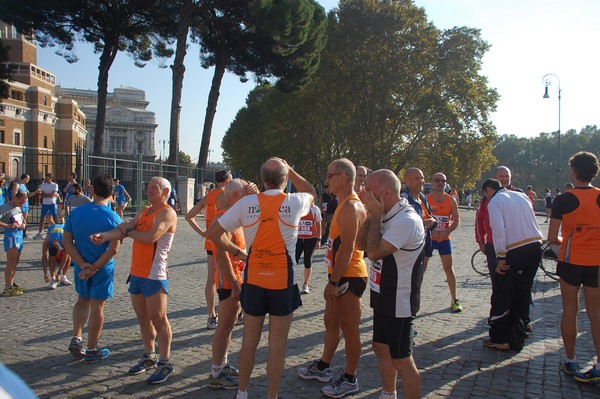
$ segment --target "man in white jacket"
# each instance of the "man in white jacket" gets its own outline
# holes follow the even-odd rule
[[[483,341],[486,347],[503,350],[512,349],[518,350],[522,348],[525,336],[524,328],[529,321],[529,310],[532,284],[541,258],[542,233],[537,222],[529,199],[525,194],[503,188],[498,180],[488,178],[483,185],[483,194],[488,200],[488,212],[497,259],[496,271],[498,278],[497,286],[492,297],[492,306],[489,320],[490,328],[489,332],[490,338]]]

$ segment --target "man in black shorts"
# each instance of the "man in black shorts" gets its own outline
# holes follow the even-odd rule
[[[368,219],[362,227],[358,239],[358,247],[365,248],[372,263],[370,271],[371,306],[374,310],[373,325],[373,348],[378,360],[383,389],[381,398],[386,399],[396,399],[396,382],[399,374],[402,384],[404,398],[421,398],[421,383],[420,376],[412,355],[413,343],[413,319],[418,303],[411,280],[414,269],[419,266],[424,242],[425,231],[422,219],[408,202],[400,196],[400,181],[392,171],[385,169],[373,172],[367,179],[366,184],[365,206],[368,212]]]

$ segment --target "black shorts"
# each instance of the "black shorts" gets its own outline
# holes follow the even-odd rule
[[[227,299],[231,296],[232,290],[230,289],[217,288],[217,293],[219,301],[222,301]]]
[[[564,262],[559,261],[557,265],[557,273],[564,282],[573,286],[581,286],[581,285],[593,288],[598,288],[598,275],[600,266],[579,266]]]
[[[401,359],[411,357],[414,345],[413,336],[414,338],[413,317],[399,318],[385,315],[380,312],[374,311],[373,324],[373,342],[388,345],[391,359]]]
[[[339,281],[339,292],[338,296],[344,295],[345,293],[349,291],[359,298],[361,298],[363,294],[366,289],[367,283],[367,277],[342,277]],[[330,280],[331,276],[329,273],[328,277]]]
[[[294,312],[302,303],[299,291],[297,284],[286,289],[278,290],[266,289],[255,285],[244,283],[242,286],[240,298],[241,305],[244,312],[252,316],[265,316],[267,313],[274,316],[286,316]]]

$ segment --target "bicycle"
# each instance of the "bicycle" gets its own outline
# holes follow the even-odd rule
[[[478,249],[473,254],[471,258],[471,265],[474,271],[479,274],[483,276],[489,276],[489,271],[487,261],[487,257],[485,253]]]
[[[559,246],[554,245],[547,241],[545,241],[542,246],[542,255],[539,266],[544,272],[547,276],[556,281],[558,281],[559,277],[556,272],[557,268]]]

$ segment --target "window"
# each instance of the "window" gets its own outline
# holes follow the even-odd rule
[[[21,145],[21,133],[19,132],[14,132],[14,145]]]
[[[5,162],[0,162],[0,172],[2,173],[6,173],[5,166]]]
[[[125,137],[120,137],[112,136],[110,142],[110,151],[115,153],[119,152],[122,153],[127,151],[126,144],[127,146],[127,138]]]
[[[4,119],[0,119],[0,127],[4,127],[5,125],[5,121]],[[2,108],[3,110],[3,105]]]
[[[49,137],[45,136],[43,138],[43,148],[48,148],[48,138]]]
[[[47,97],[45,96],[42,97],[42,102],[45,107],[47,104]]]
[[[0,130],[0,143],[5,143],[5,132],[4,130]]]
[[[12,90],[11,93],[11,99],[17,100],[19,101],[23,101],[23,93],[15,90]]]

